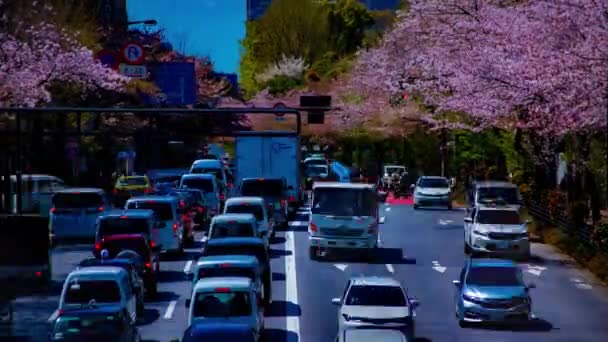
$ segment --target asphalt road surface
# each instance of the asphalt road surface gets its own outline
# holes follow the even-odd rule
[[[536,319],[531,325],[520,327],[486,327],[460,328],[454,315],[454,301],[455,289],[451,281],[456,279],[464,261],[463,246],[463,211],[435,209],[413,211],[412,206],[401,204],[388,204],[381,207],[385,222],[381,227],[381,248],[377,261],[371,263],[343,257],[320,261],[309,261],[306,225],[307,219],[306,208],[302,208],[298,220],[291,223],[289,231],[279,233],[272,247],[273,297],[274,302],[266,317],[266,328],[268,341],[322,342],[334,340],[337,326],[337,307],[331,304],[331,298],[340,296],[349,277],[360,275],[388,275],[396,278],[422,303],[416,314],[416,331],[419,341],[522,341],[608,341],[608,289],[595,281],[587,272],[581,270],[568,258],[546,245],[534,244],[532,248],[533,259],[521,264],[527,281],[536,283],[537,288],[532,290],[533,308]],[[192,248],[180,260],[162,259],[158,300],[146,303],[145,322],[138,327],[144,341],[169,341],[180,338],[186,327],[186,300],[192,285],[185,275],[199,255],[199,248]],[[21,336],[23,340],[40,341],[46,339],[48,323],[57,306],[61,282],[79,261],[90,255],[92,246],[63,246],[53,251],[53,276],[55,284],[48,293],[19,297],[15,304],[15,323],[13,328],[0,330],[0,336]]]

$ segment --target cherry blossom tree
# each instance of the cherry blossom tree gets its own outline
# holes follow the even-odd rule
[[[0,31],[0,106],[35,106],[52,101],[50,86],[57,83],[68,83],[80,86],[83,92],[92,92],[101,88],[106,90],[121,91],[128,79],[120,75],[96,61],[91,50],[84,47],[73,38],[57,27],[49,23],[40,23],[14,32]],[[0,18],[0,26],[7,26],[7,16]],[[2,5],[0,0],[0,10]]]
[[[355,68],[351,86],[357,88],[360,93],[391,94],[397,92],[410,91],[422,94],[427,102],[436,107],[436,112],[454,111],[467,113],[476,127],[509,127],[526,128],[544,136],[557,135],[600,127],[606,124],[606,91],[608,84],[608,23],[607,18],[608,2],[604,0],[532,0],[521,2],[493,0],[412,0],[409,13],[401,13],[396,25],[379,46],[362,53]]]

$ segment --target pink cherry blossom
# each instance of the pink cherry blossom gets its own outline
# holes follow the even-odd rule
[[[349,86],[361,94],[386,97],[394,92],[409,91],[419,93],[440,112],[445,110],[468,113],[475,127],[518,127],[531,129],[547,135],[594,129],[606,125],[606,91],[608,87],[608,21],[604,15],[608,9],[608,0],[530,0],[517,4],[504,5],[505,1],[495,0],[412,0],[409,13],[400,13],[395,27],[377,47],[361,53]],[[368,113],[370,105],[366,102],[361,113]],[[371,99],[374,107],[384,101]]]

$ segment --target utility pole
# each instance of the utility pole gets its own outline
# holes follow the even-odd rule
[[[444,126],[442,127],[441,140],[441,148],[440,146],[441,154],[441,176],[443,177],[447,176],[445,174],[445,167],[447,151],[447,132],[445,127],[445,123],[444,121]]]

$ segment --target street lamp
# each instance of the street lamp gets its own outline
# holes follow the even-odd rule
[[[148,20],[131,21],[127,22],[127,25],[143,24],[146,25],[157,25],[158,23],[156,20],[152,19],[146,19]]]

